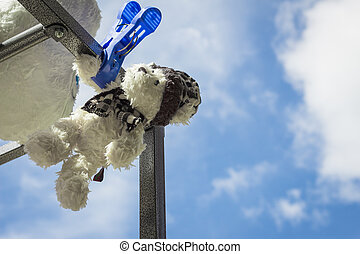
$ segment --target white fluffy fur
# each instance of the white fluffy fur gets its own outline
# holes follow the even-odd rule
[[[126,133],[127,137],[123,137],[115,140],[110,143],[106,146],[106,150],[105,155],[107,158],[107,163],[112,164],[114,168],[124,168],[129,169],[132,164],[133,160],[144,151],[146,147],[143,143],[143,138],[144,130],[143,126],[140,126],[130,133]]]
[[[56,184],[57,197],[62,207],[71,209],[75,211],[85,207],[89,191],[88,184],[99,167],[107,167],[111,164],[116,168],[129,168],[134,160],[146,148],[143,142],[144,126],[141,122],[131,133],[124,130],[122,123],[111,115],[107,117],[101,117],[95,114],[89,113],[81,109],[78,109],[68,117],[61,119],[52,126],[46,130],[38,132],[31,136],[25,146],[25,150],[28,154],[39,166],[47,167],[65,159]],[[143,114],[149,123],[160,109],[166,80],[161,69],[153,69],[151,65],[137,64],[127,69],[123,83],[118,79],[110,83],[104,91],[121,86],[132,106]],[[83,56],[79,58],[75,65],[79,74],[84,81],[88,80],[96,73],[97,59]],[[190,113],[186,112],[179,114],[179,119],[184,122],[189,121],[184,117],[193,114],[190,109]],[[140,67],[145,68],[147,73],[140,71]],[[77,153],[72,156],[72,149]]]
[[[57,172],[59,176],[56,182],[56,186],[57,198],[60,203],[62,207],[76,211],[77,211],[86,206],[88,193],[90,192],[88,187],[90,178],[96,172],[96,168],[85,160],[83,155],[75,155],[64,162],[63,169],[59,172]]]
[[[101,88],[90,78],[96,76],[97,73],[100,68],[101,64],[101,60],[98,58],[93,57],[89,55],[83,54],[85,55],[81,55],[75,60],[73,68],[82,81],[83,83],[87,84],[92,87],[98,92],[101,92]]]
[[[126,70],[126,74],[123,83],[121,84],[123,89],[127,95],[128,100],[130,100],[132,106],[141,112],[148,119],[153,119],[158,111],[159,111],[163,96],[166,81],[165,76],[160,69],[154,69],[150,67],[152,63],[147,65],[143,64],[136,64]],[[141,67],[145,68],[147,72],[146,74],[138,69]],[[154,84],[158,79],[160,83],[156,87]]]
[[[180,124],[187,125],[190,123],[190,119],[196,112],[195,106],[197,106],[200,104],[200,100],[198,99],[189,98],[189,102],[187,103],[177,111],[170,121],[170,124]],[[196,87],[197,93],[200,94],[200,91],[198,87]]]
[[[0,139],[18,141],[22,143],[27,140],[27,136],[38,130],[48,127],[61,117],[68,116],[72,110],[77,92],[74,72],[71,67],[74,57],[60,44],[50,39],[38,45],[23,52],[18,55],[0,63],[0,85],[1,89],[0,98],[1,103],[0,112]],[[17,0],[0,0],[0,42],[5,40],[37,24],[36,19],[20,5]],[[100,25],[100,11],[95,0],[58,0],[80,24],[84,26],[90,34],[95,35]]]

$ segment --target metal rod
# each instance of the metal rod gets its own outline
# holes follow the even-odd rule
[[[166,221],[165,198],[165,178],[164,155],[164,138],[165,134],[164,127],[155,126],[146,131],[144,137],[144,141],[147,146],[145,151],[140,155],[140,226],[140,239],[166,239]]]
[[[15,142],[11,142],[0,147],[0,165],[4,164],[19,157],[20,157],[25,154],[24,150],[24,146],[19,144]]]
[[[54,39],[61,42],[74,56],[78,56],[80,54],[87,54],[95,56],[100,56],[103,50],[100,44],[77,22],[56,0],[17,0],[45,27],[51,26],[56,24],[61,26],[65,28],[66,36],[60,39],[55,33],[50,34]]]
[[[10,58],[23,51],[44,41],[48,39],[49,37],[46,32],[42,24],[39,24],[9,39],[5,41],[0,44],[0,62],[4,61],[9,58]]]

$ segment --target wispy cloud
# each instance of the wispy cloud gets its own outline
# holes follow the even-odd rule
[[[311,200],[315,197],[309,191],[306,196],[300,188],[294,188],[286,191],[284,195],[268,197],[265,199],[261,198],[259,203],[256,205],[241,205],[241,215],[248,219],[256,222],[264,218],[271,218],[279,231],[281,231],[287,226],[297,227],[308,224],[315,230],[321,227],[327,226],[330,220],[329,212],[324,208],[322,203],[317,201]]]
[[[245,80],[243,85],[245,89],[249,94],[249,102],[254,105],[261,108],[261,109],[269,111],[271,113],[276,113],[276,106],[278,98],[278,94],[264,87],[264,85],[262,81],[261,81],[257,78],[254,77],[252,78],[245,79]]]
[[[255,219],[262,215],[264,212],[264,207],[262,206],[255,207],[257,206],[253,207],[245,207],[241,209],[244,216],[249,219]]]
[[[324,209],[319,207],[308,197],[303,197],[302,190],[294,188],[287,191],[285,197],[278,198],[271,202],[267,202],[265,205],[266,209],[265,209],[272,218],[280,231],[283,227],[285,223],[287,223],[293,226],[297,226],[301,224],[306,223],[310,224],[312,228],[316,229],[324,226],[328,225],[329,221],[329,215],[328,211]]]
[[[238,1],[232,0],[225,5],[219,0],[214,0],[209,4],[205,4],[200,1],[182,0],[174,2],[170,2],[165,0],[160,0],[153,4],[159,7],[162,11],[164,15],[162,22],[155,34],[143,41],[141,45],[127,58],[127,62],[150,61],[159,61],[159,64],[167,65],[205,75],[209,78],[223,78],[232,70],[243,64],[254,52],[251,42],[245,35],[248,34],[248,17],[246,4]],[[231,6],[236,6],[237,12],[242,21],[237,23],[235,30],[231,19],[229,19],[229,13],[232,11]],[[145,1],[139,1],[143,5],[150,4]]]
[[[297,189],[294,189],[289,191],[286,198],[281,198],[276,200],[271,212],[274,219],[277,225],[281,227],[284,221],[287,221],[294,225],[295,225],[303,221],[307,217],[306,210],[306,204],[300,197],[301,191]]]
[[[262,162],[250,168],[240,168],[238,171],[233,168],[229,168],[227,171],[227,176],[225,177],[215,178],[212,182],[212,186],[213,188],[211,193],[205,196],[205,200],[211,200],[225,194],[231,196],[232,198],[236,198],[239,192],[246,189],[259,185],[262,181],[265,176],[272,173],[276,170],[275,166],[267,162]]]
[[[360,33],[358,27],[360,23],[360,2],[355,0],[332,1],[326,0],[317,2],[305,0],[293,3],[289,2],[284,3],[277,16],[278,26],[283,43],[277,47],[278,56],[284,67],[288,81],[303,95],[303,102],[298,111],[295,111],[290,126],[295,135],[295,146],[299,148],[297,152],[303,157],[308,157],[309,151],[315,147],[319,158],[317,171],[320,179],[318,184],[325,184],[332,187],[331,190],[337,192],[337,198],[348,201],[360,201],[358,194],[355,190],[359,190],[360,168],[360,159],[358,152],[360,145],[360,99],[360,75],[358,69],[360,62]]]
[[[204,112],[202,114],[207,118],[211,118],[217,122],[221,121],[223,127],[224,126],[233,124],[234,122],[248,117],[248,113],[246,111],[244,106],[240,104],[239,100],[236,100],[232,94],[227,91],[225,87],[221,87],[213,83],[209,83],[205,89],[204,104],[204,108],[200,109]]]

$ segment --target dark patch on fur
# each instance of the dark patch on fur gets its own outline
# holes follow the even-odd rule
[[[180,77],[173,73],[169,72],[165,74],[167,81],[165,85],[165,91],[164,89],[163,99],[161,104],[160,109],[155,117],[151,123],[151,125],[165,126],[168,125],[171,119],[175,114],[179,107],[181,100],[181,95],[184,88],[183,88]]]
[[[143,67],[141,67],[137,70],[140,71],[141,71],[145,73],[146,75],[147,73],[147,72],[145,68]]]
[[[161,69],[163,72],[167,80],[163,96],[163,100],[161,104],[160,109],[155,117],[151,123],[151,125],[159,125],[164,126],[168,125],[170,121],[177,111],[180,108],[190,101],[184,98],[187,96],[190,98],[197,99],[201,100],[200,96],[196,93],[191,90],[194,86],[198,87],[198,85],[194,79],[190,77],[187,73],[170,68],[158,66],[154,63],[151,67],[155,69]],[[198,104],[195,108],[197,112]]]
[[[101,117],[108,117],[112,113],[115,117],[126,125],[126,130],[130,132],[132,130],[140,123],[145,121],[145,117],[138,111],[131,107],[130,101],[126,99],[125,93],[122,89],[118,87],[101,93],[93,97],[85,103],[85,104],[81,109],[86,111],[89,113],[93,113]],[[105,98],[112,95],[112,99]]]

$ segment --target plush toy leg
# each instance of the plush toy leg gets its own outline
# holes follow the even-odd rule
[[[88,187],[91,176],[96,173],[96,168],[93,168],[91,164],[88,163],[82,155],[76,155],[71,157],[67,160],[64,163],[61,171],[56,174],[60,175],[56,181],[56,186],[57,198],[63,208],[70,209],[74,211],[77,211],[86,206],[88,197],[88,193],[90,192]]]
[[[72,145],[77,138],[78,128],[74,121],[70,118],[63,118],[56,123],[48,129],[36,132],[30,136],[28,140],[25,144],[25,151],[34,162],[38,165],[42,167],[48,167],[56,164],[68,157],[72,150]]]
[[[48,130],[39,131],[30,136],[28,140],[25,145],[25,151],[29,156],[38,166],[43,167],[49,167],[58,163],[67,157],[71,153],[70,145],[64,142],[50,129]]]
[[[122,136],[121,138],[113,141],[106,146],[106,152],[105,154],[107,158],[108,163],[113,165],[114,168],[124,168],[129,169],[132,164],[131,164],[136,158],[138,156],[145,150],[146,146],[143,142],[144,131],[142,126],[140,126],[132,131],[132,132]]]

